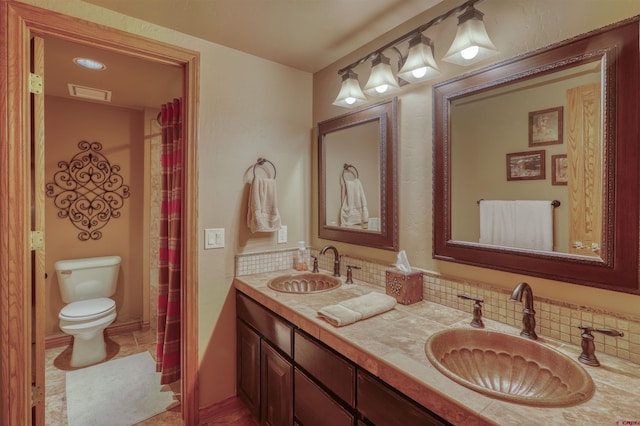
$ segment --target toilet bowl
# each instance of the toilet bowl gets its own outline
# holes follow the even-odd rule
[[[60,329],[65,333],[73,336],[73,345],[71,361],[71,367],[81,367],[103,361],[106,357],[106,346],[104,338],[104,331],[116,318],[116,302],[109,297],[115,294],[118,272],[121,260],[120,256],[106,256],[93,258],[62,260],[55,263],[55,267],[63,301],[68,304],[61,309],[58,316]]]
[[[71,363],[71,367],[79,367],[100,362],[106,358],[106,344],[104,338],[104,330],[116,319],[115,302],[107,297],[75,302],[65,306],[59,313],[60,328],[64,333],[74,336]]]

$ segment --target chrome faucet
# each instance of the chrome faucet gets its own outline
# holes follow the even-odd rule
[[[529,284],[525,282],[521,282],[516,285],[513,291],[510,298],[511,301],[517,301],[521,302],[523,293],[524,293],[525,297],[522,322],[523,324],[523,328],[520,335],[524,337],[536,340],[538,337],[535,331],[535,311],[533,307],[533,293]]]
[[[325,254],[328,249],[332,250],[334,254],[334,271],[333,275],[336,277],[340,277],[340,256],[338,251],[337,248],[331,245],[327,245],[321,249],[320,253],[318,254],[323,255]]]

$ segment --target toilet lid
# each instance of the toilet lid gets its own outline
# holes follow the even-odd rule
[[[91,316],[101,314],[115,308],[115,301],[109,298],[98,298],[81,301],[73,302],[67,305],[60,311],[60,315],[69,318],[75,318]]]

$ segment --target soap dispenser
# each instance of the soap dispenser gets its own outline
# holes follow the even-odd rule
[[[294,268],[299,271],[307,271],[310,260],[310,253],[309,249],[305,247],[305,241],[299,241],[299,247],[294,257]]]

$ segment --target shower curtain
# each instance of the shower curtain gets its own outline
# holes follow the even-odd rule
[[[157,356],[156,370],[161,373],[161,384],[168,384],[180,379],[181,318],[181,252],[182,200],[183,190],[182,101],[177,99],[161,106],[162,144],[162,194],[160,226],[159,276]]]

